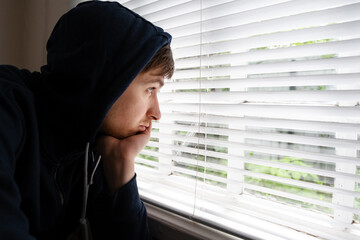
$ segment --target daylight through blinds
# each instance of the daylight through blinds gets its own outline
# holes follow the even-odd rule
[[[360,30],[360,1],[340,0],[287,0],[217,1],[133,0],[122,3],[173,35],[172,47],[175,59],[176,72],[172,78],[166,82],[159,95],[162,119],[154,123],[151,141],[136,159],[139,189],[143,198],[236,234],[269,239],[334,239],[360,239]]]

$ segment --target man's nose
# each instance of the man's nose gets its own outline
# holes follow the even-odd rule
[[[161,116],[161,113],[158,100],[157,96],[156,96],[151,103],[148,113],[148,116],[152,118],[154,120],[160,120]]]

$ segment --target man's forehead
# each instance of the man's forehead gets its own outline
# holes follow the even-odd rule
[[[154,71],[149,71],[143,75],[144,77],[142,79],[143,83],[147,84],[150,83],[159,83],[159,84],[161,88],[164,84],[164,76],[158,72]]]

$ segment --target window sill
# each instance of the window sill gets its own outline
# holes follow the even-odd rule
[[[216,240],[220,239],[225,240],[245,240],[244,238],[240,238],[215,229],[200,223],[191,220],[158,207],[149,203],[145,202],[149,218],[149,227],[154,239],[159,240],[181,240],[185,239],[190,240],[199,240],[203,239],[212,240]]]

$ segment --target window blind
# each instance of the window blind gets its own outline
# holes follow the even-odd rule
[[[360,0],[275,0],[271,1],[259,0],[215,0],[135,0],[120,2],[173,35],[172,45],[176,69],[173,79],[167,81],[159,94],[162,119],[153,124],[152,138],[147,146],[136,159],[136,168],[140,193],[143,198],[187,216],[236,235],[259,239],[360,239],[360,117]]]

